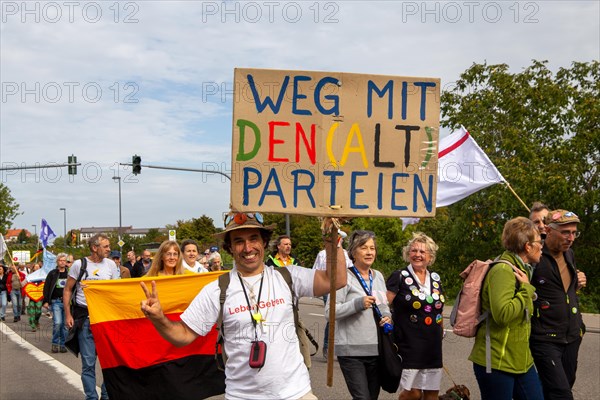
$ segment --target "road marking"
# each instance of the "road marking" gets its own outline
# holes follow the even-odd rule
[[[312,313],[308,313],[308,315],[322,317],[324,317],[324,314]]]
[[[45,363],[55,369],[56,371],[65,381],[84,394],[80,375],[48,354],[40,350],[25,340],[5,324],[1,322],[0,323],[2,331],[5,335],[19,346],[28,351],[30,355],[31,355],[39,361]]]

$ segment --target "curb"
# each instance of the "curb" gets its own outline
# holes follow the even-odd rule
[[[600,314],[582,313],[583,320],[586,326],[586,333],[591,333],[600,334]],[[317,297],[304,297],[299,300],[299,304],[304,304],[324,307],[323,302],[321,298]],[[445,306],[443,317],[449,320],[450,314],[452,310],[452,306]]]

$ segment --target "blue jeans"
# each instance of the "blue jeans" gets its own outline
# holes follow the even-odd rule
[[[338,361],[348,388],[353,400],[377,400],[380,392],[380,384],[377,365],[377,356],[366,356],[356,357],[338,356]]]
[[[543,400],[544,398],[542,391],[541,383],[534,365],[525,373],[521,374],[514,374],[492,369],[492,372],[488,374],[485,367],[474,363],[473,367],[480,391],[482,400]]]
[[[86,318],[81,329],[78,334],[78,341],[80,349],[80,354],[82,362],[82,369],[81,378],[84,390],[86,396],[86,400],[97,400],[98,398],[96,390],[96,376],[95,372],[96,360],[96,351],[95,344],[91,330],[89,318]],[[104,383],[101,384],[101,399],[108,399],[108,395]]]
[[[65,342],[68,332],[68,330],[65,324],[64,306],[63,305],[62,299],[53,299],[50,306],[53,314],[53,325],[52,344],[55,345],[64,346]]]
[[[19,317],[21,316],[22,302],[23,301],[20,289],[15,289],[17,290],[12,290],[10,295],[13,308],[13,314],[15,318]]]
[[[7,300],[7,290],[6,292],[5,290],[0,292],[0,302],[1,306],[0,311],[0,317],[4,318],[6,316]],[[1,265],[0,268],[2,268]]]

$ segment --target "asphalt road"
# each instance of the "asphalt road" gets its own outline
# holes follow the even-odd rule
[[[34,333],[30,331],[25,319],[18,323],[12,323],[12,315],[8,309],[7,322],[0,324],[0,400],[79,400],[84,398],[79,374],[81,370],[80,360],[69,353],[50,354],[50,344],[52,328],[51,320],[43,316],[41,322],[41,329]],[[584,318],[591,331],[585,337],[580,351],[578,377],[574,390],[576,400],[597,400],[600,396],[600,315],[585,315]],[[445,374],[442,383],[443,390],[453,386],[452,379],[458,384],[463,384],[470,388],[473,400],[480,398],[471,365],[467,358],[474,340],[458,337],[448,332],[444,344],[444,359],[448,371],[452,376]],[[310,372],[314,392],[319,399],[349,399],[349,394],[337,362],[334,362],[333,387],[326,386],[326,364],[320,352],[313,359],[313,366]],[[301,317],[318,341],[322,344],[324,323],[322,300],[314,299],[302,299],[301,304]],[[397,394],[382,392],[380,396],[381,400],[397,399]],[[97,370],[98,382],[102,382],[99,366]],[[222,399],[221,395],[213,399]]]

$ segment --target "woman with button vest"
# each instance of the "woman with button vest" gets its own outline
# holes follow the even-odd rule
[[[439,274],[428,269],[435,261],[438,247],[432,239],[423,233],[415,231],[412,238],[403,249],[403,259],[410,264],[405,269],[394,271],[387,281],[387,296],[392,308],[392,314],[394,325],[395,342],[403,359],[403,373],[401,379],[399,400],[437,400],[442,376],[442,352],[443,324],[442,313],[445,300]]]

